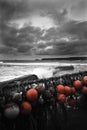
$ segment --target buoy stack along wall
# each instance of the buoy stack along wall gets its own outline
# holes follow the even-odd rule
[[[60,94],[64,94],[65,92],[64,86],[60,84],[60,86],[59,84],[56,88],[56,91]]]
[[[85,95],[87,94],[87,76],[83,76],[82,81],[78,80],[76,80],[73,82],[73,86],[74,86],[76,90],[80,90],[81,93]]]
[[[67,95],[71,95],[72,93],[72,91],[71,87],[67,86],[65,86],[64,90],[65,88],[65,94]]]
[[[55,102],[57,101],[59,103],[63,104],[68,102],[69,105],[73,107],[74,106],[76,102],[74,97],[76,96],[76,93],[86,95],[87,93],[87,76],[83,76],[81,81],[79,80],[78,79],[73,81],[73,82],[69,87],[66,82],[65,84],[67,85],[58,84],[55,89],[55,87],[52,87],[54,88],[48,86],[48,89],[45,89],[45,87],[37,85],[36,88],[32,88],[28,89],[24,95],[25,95],[25,98],[22,103],[21,101],[21,106],[15,103],[9,103],[5,106],[4,113],[5,117],[8,118],[14,118],[18,117],[18,116],[20,113],[25,114],[25,115],[30,113],[31,112],[33,107],[32,104],[34,102],[39,101],[41,101],[39,100],[44,101],[44,95],[47,96],[47,101],[48,99],[50,100],[54,100]],[[48,104],[49,106],[49,103]]]
[[[65,103],[66,99],[66,96],[63,94],[59,94],[57,98],[60,104],[61,102],[62,104]]]
[[[30,113],[32,109],[32,107],[30,103],[26,101],[22,103],[21,106],[21,113],[25,115],[30,114]]]
[[[82,94],[87,94],[87,86],[83,86],[82,90]]]
[[[31,101],[32,102],[33,102],[37,100],[39,95],[37,90],[32,88],[28,90],[27,91],[25,95],[26,96],[26,100],[21,103],[21,106],[19,103],[19,106],[17,102],[17,104],[15,103],[10,103],[6,104],[4,111],[4,116],[9,119],[13,119],[17,117],[18,117],[19,114],[27,115],[31,113],[32,109]]]
[[[75,80],[72,85],[71,85],[72,87],[68,86],[68,85],[66,85],[65,86],[60,84],[58,85],[57,84],[56,90],[58,94],[57,98],[60,103],[63,103],[63,104],[67,102],[69,106],[73,107],[75,105],[76,102],[74,97],[75,97],[75,93],[76,93],[76,91],[81,90],[82,89],[82,81],[79,80]],[[86,88],[83,88],[86,89]],[[68,97],[68,98],[67,97]],[[68,100],[67,100],[68,99]]]
[[[59,102],[59,103],[63,103],[61,104],[65,103],[66,99],[65,93],[65,89],[63,85],[59,84],[58,86],[57,84],[56,90],[58,94],[57,99]]]
[[[87,76],[84,76],[82,80],[83,82],[83,84],[87,85]]]
[[[29,89],[26,93],[26,96],[27,100],[32,101],[34,101],[38,99],[38,91],[36,89],[32,88],[33,89]]]
[[[87,76],[84,76],[82,80],[83,83],[82,94],[86,95],[87,93]]]
[[[71,94],[74,95],[76,91],[77,90],[73,87],[71,87]]]
[[[36,89],[32,88],[28,90],[27,91],[25,95],[27,100],[28,101],[24,101],[21,105],[21,113],[27,115],[28,113],[29,115],[32,109],[32,106],[30,102],[33,102],[38,99],[38,91]]]
[[[82,81],[78,80],[76,80],[73,82],[73,87],[74,85],[75,89],[77,89],[77,90],[82,88]]]

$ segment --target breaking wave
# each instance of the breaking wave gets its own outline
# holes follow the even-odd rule
[[[32,73],[33,74],[37,75],[39,79],[40,78],[47,78],[52,77],[55,69],[53,68],[46,68],[38,67],[40,68],[35,68]]]

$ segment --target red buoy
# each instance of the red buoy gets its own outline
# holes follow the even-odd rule
[[[83,83],[87,85],[87,76],[84,76],[83,79]]]
[[[64,86],[63,85],[59,85],[56,87],[56,91],[61,94],[64,94],[65,92]]]
[[[85,85],[82,89],[82,94],[87,94],[87,87]]]
[[[28,102],[23,102],[21,105],[21,107],[22,111],[21,109],[22,114],[25,114],[26,115],[30,113],[32,109],[32,107],[30,103]]]
[[[33,89],[29,89],[26,93],[26,98],[30,101],[35,101],[38,97],[38,93],[36,89],[32,88]]]
[[[82,86],[82,82],[80,80],[76,80],[73,82],[73,86],[77,89],[80,89]]]
[[[75,94],[76,90],[73,86],[71,89],[71,93],[72,95]]]
[[[65,93],[66,95],[70,95],[71,93],[72,92],[70,87],[69,86],[65,86]]]
[[[74,98],[72,97],[71,97],[68,102],[69,106],[73,106],[71,107],[75,106],[76,102]]]
[[[66,99],[66,96],[63,94],[59,94],[58,97],[58,101],[61,103],[65,103]]]

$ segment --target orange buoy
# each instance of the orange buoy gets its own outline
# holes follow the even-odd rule
[[[71,93],[72,92],[70,87],[69,86],[65,86],[65,93],[66,95],[70,95]]]
[[[21,105],[21,110],[22,114],[25,114],[26,115],[30,113],[32,109],[32,107],[30,103],[28,102],[23,102]]]
[[[29,89],[26,93],[26,98],[30,101],[35,101],[38,97],[38,91],[36,89],[32,88],[33,89]]]
[[[87,85],[87,76],[84,76],[83,79],[83,83]]]
[[[73,86],[71,89],[71,94],[75,94],[76,90]]]
[[[80,80],[76,80],[73,82],[73,86],[77,89],[80,89],[82,86],[82,82]]]
[[[69,106],[73,106],[71,107],[75,106],[76,102],[74,98],[72,96],[68,101]]]
[[[63,94],[59,94],[57,98],[60,103],[65,103],[66,99],[66,96]]]
[[[82,94],[87,94],[87,87],[85,85],[82,89]]]
[[[65,92],[64,86],[63,85],[59,85],[56,87],[56,91],[61,94],[64,94]]]

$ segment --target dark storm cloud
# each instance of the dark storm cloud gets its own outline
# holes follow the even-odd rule
[[[2,22],[0,22],[2,29],[6,23],[10,20],[13,19],[13,16],[18,15],[20,12],[20,14],[24,12],[24,14],[26,10],[27,12],[27,7],[25,3],[22,4],[20,3],[16,0],[17,1],[11,0],[13,1],[9,0],[1,0],[0,3],[0,21]]]
[[[56,8],[56,3],[52,1],[52,2],[49,3],[49,1],[44,1],[46,2],[43,1],[41,2],[37,0],[33,2],[29,0],[2,0],[0,1],[0,5],[1,19],[4,19],[2,20],[7,21],[11,19],[22,18],[26,18],[24,17],[29,16],[30,13],[35,12],[33,13],[37,12],[41,13],[43,15],[47,15],[47,13],[52,13],[56,14],[57,6],[59,9],[60,5],[58,3]],[[64,12],[66,12],[65,10]],[[59,15],[58,13],[57,15]],[[64,16],[64,13],[63,14]]]
[[[50,41],[51,40],[55,40],[61,38],[60,28],[51,28],[47,30],[45,35],[40,38],[43,40]],[[62,32],[63,32],[63,31],[62,30]]]
[[[43,49],[47,47],[48,44],[49,46],[49,43],[44,44],[42,43],[38,44],[37,45],[38,50],[39,48]]]
[[[82,20],[87,20],[87,0],[81,0],[75,3],[71,6],[71,10],[70,11],[71,15],[73,18],[79,20],[77,19]]]
[[[87,41],[72,41],[74,42],[70,42],[67,44],[65,43],[60,46],[61,47],[57,46],[55,47],[55,51],[53,51],[57,53],[55,54],[62,55],[66,55],[64,54],[69,55],[86,55],[87,53],[86,49],[87,51]],[[66,44],[66,45],[65,46],[65,44]]]
[[[7,48],[9,47],[8,51],[6,52],[12,52],[11,49],[15,52],[15,47],[17,50],[16,52],[19,53],[29,54],[33,52],[34,54],[47,55],[73,55],[82,54],[86,54],[87,44],[87,22],[69,21],[71,22],[69,22],[65,24],[59,29],[58,28],[56,29],[53,28],[49,29],[44,37],[42,37],[43,31],[42,31],[38,28],[30,27],[26,27],[19,30],[16,29],[11,27],[8,27],[7,32],[6,31],[4,32],[5,36],[4,40],[4,44]],[[78,40],[76,41],[75,42],[72,38],[70,42],[69,40],[68,42],[64,40],[60,41],[60,40],[58,41],[56,40],[64,38],[64,36],[69,37],[70,35],[73,39],[73,37]],[[35,41],[36,43],[40,40],[41,40],[45,41],[45,45],[43,42],[41,42],[38,44],[34,44]],[[53,48],[51,49],[46,49],[47,46],[53,46]],[[5,52],[3,48],[0,52],[0,53]],[[6,50],[6,48],[4,49]]]
[[[4,29],[7,29],[2,33],[4,34],[3,37],[3,45],[8,48],[9,46],[9,48],[13,48],[13,52],[15,47],[17,49],[17,53],[18,52],[24,53],[30,51],[30,48],[31,50],[34,46],[34,45],[33,43],[38,41],[38,38],[39,40],[42,33],[43,32],[39,29],[41,28],[36,28],[28,26],[29,27],[25,27],[19,30],[20,29],[16,29],[12,27],[8,27],[8,26]]]
[[[33,46],[27,45],[21,45],[17,48],[17,52],[22,53],[27,53],[31,51],[32,47]]]
[[[87,54],[87,21],[84,20],[87,20],[87,1],[85,0],[65,0],[15,0],[0,0],[0,54],[16,54],[14,53],[20,54],[24,54],[24,55],[28,54],[33,55],[31,54],[50,55],[74,55]],[[34,27],[30,25],[26,22],[25,23],[22,28],[17,27],[17,23],[15,23],[15,21],[23,19],[26,21],[29,20],[30,15],[33,16],[37,16],[35,15],[39,14],[39,16],[46,16],[52,19],[54,23],[58,27],[54,28],[54,27],[47,30],[42,30],[39,28]],[[69,41],[65,40],[68,39]],[[14,23],[14,25],[11,24]],[[20,26],[20,21],[19,24]]]
[[[69,22],[64,24],[61,28],[55,29],[49,29],[46,34],[42,39],[46,39],[48,42],[44,44],[43,45],[41,44],[42,45],[39,44],[38,48],[41,48],[42,46],[43,50],[42,53],[39,54],[58,55],[87,55],[87,24],[86,20],[85,22],[74,21],[73,19],[73,21],[69,21]],[[50,49],[52,50],[48,49],[47,51],[43,48],[46,48],[46,45],[52,46],[54,47]],[[64,40],[64,36],[66,38],[70,38],[67,42],[65,38]],[[48,41],[52,40],[52,42],[50,42]]]
[[[59,11],[56,9],[52,10],[52,9],[48,12],[48,16],[49,15],[54,19],[55,23],[55,24],[60,25],[64,23],[68,20],[67,15],[68,17],[68,12],[66,8],[62,8],[62,9],[63,10]]]
[[[9,39],[11,39],[12,42],[12,39],[14,39],[14,40],[15,42],[16,38],[15,39],[13,37],[15,36],[13,35],[14,36],[11,35],[10,37],[9,31],[10,33],[10,29],[11,28],[7,27],[7,22],[8,24],[9,20],[11,20],[14,14],[17,9],[20,10],[20,3],[19,5],[17,0],[14,2],[14,0],[10,1],[12,0],[6,0],[8,1],[4,0],[1,0],[0,3],[0,32],[1,30],[0,36],[2,40],[2,43],[5,44],[10,44],[9,40],[10,41]],[[14,29],[13,30],[14,32]]]
[[[43,55],[59,55],[57,56],[62,55],[66,55],[64,54],[69,55],[74,55],[72,56],[79,55],[87,55],[87,41],[75,41],[71,42],[66,42],[68,43],[65,42],[51,43],[53,45],[53,49],[49,49],[48,51],[44,50],[44,49],[37,53],[39,53]]]
[[[71,21],[71,20],[65,23],[60,27],[58,28],[52,28],[47,30],[46,34],[42,37],[40,38],[43,40],[50,41],[51,40],[55,42],[55,41],[62,40],[64,38],[70,38],[69,41],[71,38],[71,42],[73,40],[79,40],[77,41],[83,40],[87,40],[87,21],[80,22],[78,21],[73,20]]]
[[[19,15],[19,18],[27,15],[28,11],[29,11],[29,7],[26,2],[29,2],[26,0],[25,2],[22,0],[1,0],[0,3],[0,37],[2,41],[1,43],[0,41],[0,44],[2,44],[8,48],[8,47],[11,48],[18,48],[19,52],[22,45],[20,44],[24,44],[26,47],[24,48],[27,48],[27,45],[25,44],[31,44],[37,40],[37,38],[39,38],[41,34],[42,34],[40,29],[38,28],[30,27],[30,26],[19,29],[14,27],[8,26],[9,21],[14,19],[18,17]],[[22,48],[21,52],[24,52]],[[0,51],[1,54],[4,51]]]
[[[19,39],[17,39],[17,35],[16,35],[18,31],[17,30],[6,26],[4,30],[3,31],[2,36],[3,44],[8,47],[16,47],[19,41]]]
[[[2,46],[1,44],[3,44],[3,46],[5,46],[6,47],[0,48],[0,54],[1,53],[13,53],[15,52],[15,48],[19,50],[16,51],[22,52],[24,53],[27,47],[30,47],[26,45],[27,44],[31,44],[34,40],[34,35],[36,32],[37,36],[39,31],[37,30],[39,29],[33,29],[35,28],[31,27],[20,29],[20,32],[19,29],[12,27],[7,25],[9,21],[14,17],[12,16],[15,16],[17,12],[20,14],[27,12],[26,3],[25,3],[21,0],[21,1],[19,0],[1,0],[0,3],[0,38],[1,38],[0,42],[0,47]],[[24,46],[20,44],[25,44],[25,45]],[[24,50],[22,48],[23,46]],[[22,2],[22,5],[21,3]],[[21,49],[23,50],[20,50]]]
[[[0,47],[0,55],[3,54],[15,54],[17,51],[16,52],[15,48],[7,47]]]
[[[63,34],[64,32],[64,34],[71,35],[72,38],[73,36],[77,38],[79,40],[80,40],[84,39],[82,40],[86,39],[87,41],[87,21],[82,22],[76,21],[72,21],[70,22],[69,22],[63,25],[63,27],[62,27],[60,32]]]
[[[40,39],[41,35],[43,34],[43,30],[41,30],[41,29],[37,27],[37,28],[32,27],[34,26],[28,26],[26,27],[25,27],[19,30],[19,35],[20,33],[19,37],[23,38],[24,37],[27,41],[31,42],[35,42]]]

